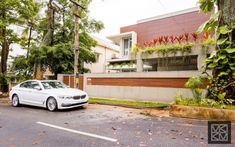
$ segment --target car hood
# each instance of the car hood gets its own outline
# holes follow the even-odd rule
[[[71,88],[62,88],[58,89],[46,89],[45,92],[49,94],[59,95],[68,96],[74,96],[83,95],[87,93],[85,92],[77,89]]]

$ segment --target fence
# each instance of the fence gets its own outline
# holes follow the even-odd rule
[[[193,97],[191,91],[183,86],[190,77],[195,76],[201,73],[197,71],[169,71],[163,72],[158,72],[152,72],[118,73],[96,74],[84,74],[84,90],[88,93],[90,97],[110,98],[117,99],[122,99],[140,101],[152,101],[165,102],[170,103],[168,102],[173,102],[175,96],[181,91],[186,97]]]
[[[58,74],[57,79],[58,80],[71,87],[72,88],[74,88],[74,75],[72,74]],[[78,84],[79,87],[77,88],[83,90],[83,75],[80,74],[79,77],[79,86]]]

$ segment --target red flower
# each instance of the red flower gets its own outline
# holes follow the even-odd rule
[[[169,36],[165,36],[163,37],[164,39],[163,38],[164,44],[168,44],[169,40]]]
[[[192,36],[194,41],[196,42],[198,38],[198,34],[196,33],[191,33],[191,37]]]
[[[188,42],[189,40],[189,34],[187,33],[185,33],[184,36],[185,41]]]

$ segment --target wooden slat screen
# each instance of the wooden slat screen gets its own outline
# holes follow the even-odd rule
[[[91,79],[91,85],[98,85],[115,86],[132,86],[149,87],[162,87],[179,88],[185,88],[185,86],[184,86],[188,79],[189,78],[97,78],[89,77],[86,79]]]

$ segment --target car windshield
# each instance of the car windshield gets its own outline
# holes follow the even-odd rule
[[[68,86],[60,82],[56,81],[45,81],[41,82],[45,90],[46,89],[53,89],[64,88],[68,88]]]

